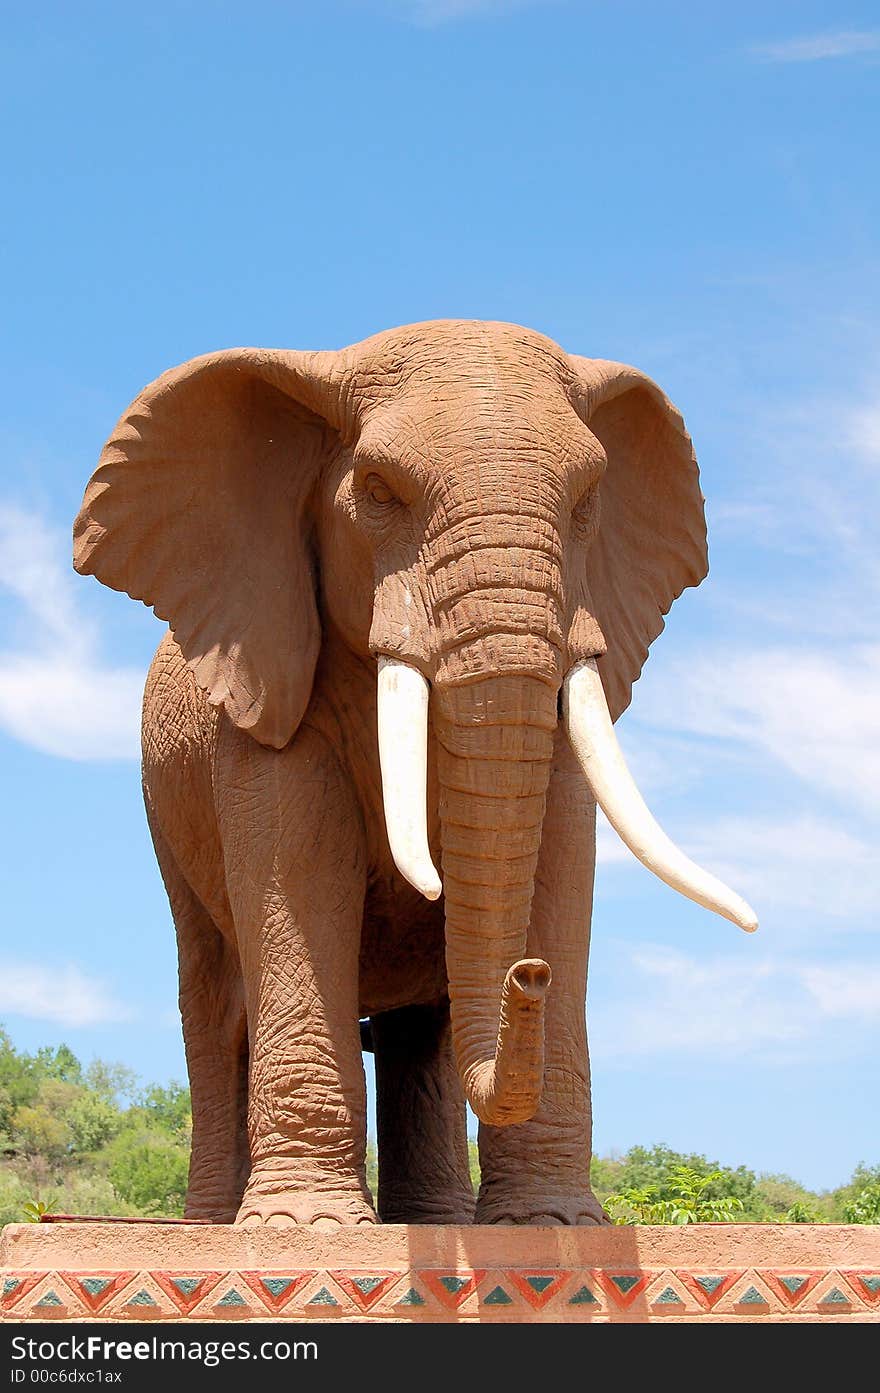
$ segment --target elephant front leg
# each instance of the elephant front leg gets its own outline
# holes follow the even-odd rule
[[[365,886],[365,861],[360,819],[352,794],[331,751],[317,735],[303,728],[292,748],[278,753],[250,743],[238,753],[221,810],[227,876],[245,980],[250,1048],[248,1119],[251,1172],[235,1222],[245,1225],[311,1224],[323,1228],[377,1221],[365,1178],[366,1097],[358,1021],[358,958]]]
[[[546,1004],[543,1089],[539,1108],[531,1121],[502,1128],[479,1125],[481,1180],[475,1223],[596,1225],[609,1222],[590,1186],[592,1114],[585,1006],[595,855],[595,807],[563,731],[558,731],[535,886],[528,942],[528,955],[545,959],[554,973]]]

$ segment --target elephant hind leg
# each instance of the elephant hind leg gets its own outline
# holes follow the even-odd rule
[[[448,1000],[436,1006],[413,1006],[385,1012],[371,1018],[371,1032],[375,1057],[379,1170],[378,1212],[383,1223],[472,1224],[475,1200],[469,1176],[465,1101],[452,1053]]]
[[[248,1039],[242,975],[236,943],[224,934],[191,888],[161,835],[153,828],[154,841],[175,924],[179,959],[179,999],[192,1103],[193,1133],[185,1217],[230,1224],[235,1218],[250,1168],[247,1134]]]

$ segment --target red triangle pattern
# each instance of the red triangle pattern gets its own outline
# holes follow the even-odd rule
[[[49,1273],[41,1272],[36,1274],[17,1276],[12,1273],[3,1273],[3,1280],[16,1280],[18,1284],[12,1291],[0,1293],[0,1309],[5,1311],[10,1309],[14,1306],[36,1286]]]
[[[204,1272],[194,1273],[153,1271],[150,1275],[179,1311],[184,1315],[188,1315],[195,1307],[220,1281],[227,1274],[219,1272]],[[188,1278],[198,1278],[197,1285],[188,1293],[183,1292],[175,1285],[175,1281]]]
[[[688,1272],[676,1270],[675,1274],[701,1307],[705,1310],[711,1310],[740,1278],[744,1276],[746,1269],[726,1274],[717,1287],[710,1294],[701,1286],[694,1275]]]
[[[819,1271],[785,1270],[770,1271],[755,1269],[756,1273],[788,1309],[795,1309],[826,1274],[824,1269]],[[793,1278],[804,1279],[802,1285],[794,1292],[787,1287],[782,1278]]]
[[[510,1281],[535,1310],[542,1309],[558,1292],[572,1274],[572,1270],[556,1270],[554,1280],[541,1291],[536,1291],[527,1278],[545,1277],[551,1274],[539,1269],[531,1270],[508,1270],[507,1275]]]
[[[81,1271],[77,1272],[59,1271],[58,1275],[66,1284],[76,1299],[83,1301],[91,1313],[96,1313],[138,1274],[133,1270],[128,1272],[98,1271]],[[91,1294],[83,1283],[92,1277],[109,1283],[99,1293]]]
[[[871,1306],[880,1306],[880,1271],[857,1271],[840,1269],[840,1274],[861,1299]],[[865,1279],[869,1279],[876,1284],[876,1289],[872,1290]]]
[[[598,1270],[593,1274],[601,1287],[619,1308],[625,1309],[632,1305],[638,1297],[642,1295],[655,1274],[627,1271],[623,1270],[605,1271]],[[616,1284],[613,1278],[635,1278],[634,1284],[624,1293]]]
[[[486,1270],[460,1270],[438,1270],[422,1271],[418,1275],[443,1305],[452,1310],[458,1309],[468,1297],[474,1293],[479,1283],[486,1276]],[[443,1283],[444,1278],[457,1280],[464,1279],[462,1286],[455,1291],[450,1291]]]
[[[328,1269],[330,1275],[340,1287],[344,1290],[360,1309],[368,1310],[375,1305],[385,1292],[401,1278],[401,1272],[384,1272],[368,1271],[360,1272],[348,1270],[341,1272]],[[357,1284],[357,1278],[366,1278],[373,1279],[377,1277],[381,1279],[371,1290],[365,1292]]]
[[[241,1270],[239,1274],[248,1287],[276,1314],[292,1300],[293,1296],[312,1278],[317,1275],[316,1270],[298,1271],[247,1271]],[[276,1297],[263,1283],[263,1279],[278,1279],[291,1283]]]

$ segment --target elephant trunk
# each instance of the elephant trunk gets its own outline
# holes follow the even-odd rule
[[[446,919],[446,952],[455,1057],[468,1102],[479,1120],[498,1127],[527,1120],[538,1109],[543,1079],[543,1006],[551,972],[546,962],[524,958],[557,719],[556,687],[534,676],[511,672],[458,685],[435,685],[432,710],[438,753],[439,804]]]

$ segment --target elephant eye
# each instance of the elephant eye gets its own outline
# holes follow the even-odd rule
[[[397,498],[383,479],[378,474],[370,473],[364,481],[364,490],[372,502],[381,506],[388,506],[398,502]]]

